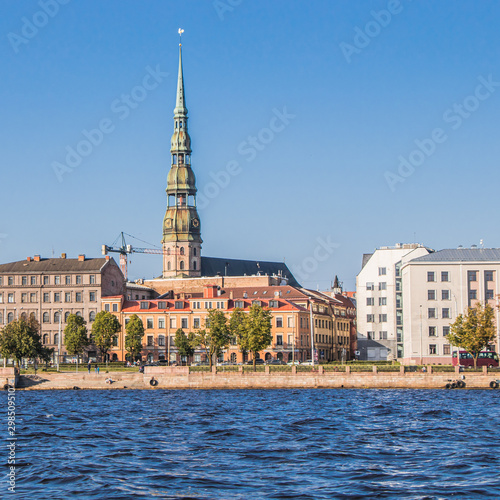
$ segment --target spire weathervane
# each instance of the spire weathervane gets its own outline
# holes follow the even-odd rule
[[[182,33],[184,33],[184,29],[180,28],[179,29],[178,31],[179,35],[179,43],[180,47],[182,45],[181,42]]]

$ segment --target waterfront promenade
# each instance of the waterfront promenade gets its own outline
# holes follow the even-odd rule
[[[460,373],[456,370],[452,372],[433,372],[432,367],[427,367],[425,372],[408,372],[403,366],[397,371],[379,372],[375,365],[370,371],[351,371],[348,366],[344,371],[329,371],[320,366],[316,369],[308,371],[297,371],[294,366],[291,371],[272,371],[267,367],[262,371],[255,372],[243,369],[227,371],[215,367],[211,371],[190,371],[190,367],[145,367],[145,372],[106,372],[52,373],[40,372],[36,375],[22,375],[18,377],[17,388],[25,390],[77,389],[261,389],[298,389],[333,388],[402,389],[406,388],[435,389],[444,388],[449,381],[463,379],[468,389],[488,389],[491,381],[500,378],[498,371],[490,372],[485,368],[481,371]],[[4,382],[9,375],[5,372],[2,379]],[[1,370],[11,370],[13,377],[13,368]]]

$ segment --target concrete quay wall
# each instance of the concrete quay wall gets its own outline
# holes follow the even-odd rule
[[[142,374],[137,372],[83,373],[43,373],[36,377],[30,376],[21,376],[18,385],[19,389],[30,390],[73,389],[232,389],[272,389],[301,388],[305,389],[322,388],[364,388],[407,389],[411,388],[430,389],[444,388],[448,381],[459,379],[454,373],[446,373],[354,372],[350,373],[332,372],[301,372],[297,373],[283,372],[203,372],[189,373],[188,368],[173,370],[157,367]],[[489,389],[489,382],[498,378],[497,374],[475,373],[465,375],[466,388],[475,389]],[[149,382],[154,378],[158,385],[152,386]],[[109,377],[114,381],[110,384],[105,381]]]

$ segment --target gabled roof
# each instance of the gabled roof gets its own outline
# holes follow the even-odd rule
[[[500,248],[459,248],[455,249],[443,249],[414,259],[410,261],[410,264],[421,262],[460,262],[481,261],[485,262],[492,261],[500,261]]]
[[[294,286],[300,286],[285,263],[234,259],[207,257],[201,256],[201,272],[202,276],[234,276],[250,276],[259,274],[262,275],[280,275],[288,279],[288,284]]]
[[[26,260],[3,264],[0,265],[0,273],[25,273],[29,274],[62,272],[99,272],[107,262],[112,262],[116,265],[113,259],[99,258],[87,258],[82,261],[77,259],[59,258],[53,258],[43,259],[43,258],[38,261],[32,260]]]

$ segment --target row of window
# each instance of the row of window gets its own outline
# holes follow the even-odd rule
[[[467,271],[467,278],[469,282],[477,282],[478,271]],[[427,271],[427,282],[435,282],[437,278],[437,273],[433,271]],[[494,281],[494,271],[484,271],[484,278],[486,282]],[[441,271],[440,276],[441,274],[441,282],[449,282],[449,271]]]
[[[51,322],[51,313],[45,311],[42,315],[42,323],[46,324]],[[53,312],[53,323],[57,325],[62,318],[59,311]],[[14,321],[15,317],[14,312],[9,312],[6,316],[7,323],[10,323]],[[96,316],[96,312],[92,311],[89,314],[88,321],[93,322]],[[0,325],[4,325],[4,317],[2,312],[0,312]],[[66,323],[71,312],[65,312],[64,317],[64,322]],[[22,313],[21,318],[26,320],[27,318],[26,313]],[[81,312],[74,313],[78,316],[82,316]]]
[[[383,306],[387,305],[387,297],[379,297],[378,300],[378,304],[379,306]],[[366,300],[366,305],[369,306],[374,306],[375,304],[375,298],[373,297],[367,297]]]
[[[381,340],[387,340],[388,338],[388,332],[386,331],[379,331],[379,335],[378,339]],[[375,337],[376,332],[374,331],[368,331],[367,334],[367,338],[370,340],[376,340],[376,335]]]
[[[372,323],[375,322],[375,314],[367,314],[367,321],[368,323]],[[379,314],[379,323],[387,322],[387,314]]]
[[[371,291],[375,290],[375,283],[373,282],[367,282],[366,285],[366,290]],[[387,283],[385,282],[379,282],[378,285],[378,290],[381,291],[387,290]]]
[[[47,285],[53,284],[56,285],[61,285],[61,275],[50,276],[52,275],[43,275],[45,276],[40,276],[41,280],[40,284]],[[21,276],[20,284],[24,286],[28,285],[38,285],[38,276],[31,275],[33,276]],[[5,284],[11,286],[15,285],[15,277],[11,276],[8,276]],[[64,278],[64,284],[68,285],[72,285],[72,275],[65,275]],[[83,284],[83,275],[75,275],[75,284]],[[96,284],[96,275],[89,275],[89,284]],[[0,275],[0,286],[4,286],[4,277]],[[50,282],[52,277],[52,283]]]
[[[438,346],[435,344],[430,344],[429,347],[429,355],[437,355],[439,354],[438,350]],[[448,344],[444,344],[443,347],[442,345],[443,349],[442,355],[451,355],[451,346]]]
[[[429,326],[428,333],[430,337],[437,337],[438,335],[438,327],[436,326]],[[442,329],[442,334],[443,336],[447,336],[450,332],[450,326],[443,326]]]
[[[436,319],[438,318],[437,313],[438,309],[436,308],[428,308],[428,318],[431,319]],[[451,318],[450,313],[450,309],[448,308],[442,308],[441,311],[441,318],[444,319],[449,319]]]
[[[52,303],[50,302],[58,303],[62,302],[62,297],[64,294],[64,302],[68,303],[72,302],[73,294],[74,293],[74,302],[83,302],[84,292],[44,292],[42,298],[44,303]],[[28,293],[22,292],[21,294],[21,303],[38,303],[38,297],[37,292]],[[88,296],[90,302],[97,302],[97,291],[91,291]],[[15,303],[16,301],[15,293],[7,293],[7,303]],[[0,303],[4,303],[4,294],[0,292]]]

